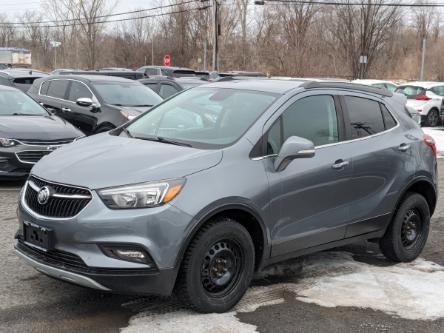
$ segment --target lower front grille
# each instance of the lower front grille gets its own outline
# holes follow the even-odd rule
[[[28,151],[23,151],[16,153],[16,155],[20,162],[25,163],[30,163],[34,164],[36,163],[42,158],[52,152],[51,150],[44,150],[46,151],[38,150],[30,150]]]
[[[56,250],[45,251],[26,245],[23,241],[19,239],[17,245],[17,249],[31,256],[32,258],[49,265],[52,266],[64,269],[69,268],[79,270],[83,270],[88,267],[79,256],[67,252]]]
[[[102,275],[134,275],[152,273],[158,270],[155,268],[111,268],[93,267],[87,266],[83,260],[77,255],[64,251],[54,250],[44,251],[26,244],[20,236],[18,240],[16,248],[21,252],[34,260],[46,265],[68,271],[87,274]]]

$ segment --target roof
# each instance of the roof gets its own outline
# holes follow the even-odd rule
[[[394,95],[391,92],[385,89],[359,84],[345,82],[325,81],[306,81],[286,80],[282,80],[263,78],[243,78],[239,79],[235,78],[224,79],[223,80],[205,85],[205,87],[216,87],[238,89],[259,91],[272,93],[283,94],[287,93],[287,92],[296,88],[313,89],[341,89],[361,91],[365,92],[390,97]]]
[[[431,88],[437,86],[443,86],[444,84],[444,82],[425,81],[414,81],[412,82],[408,82],[401,85],[399,86],[416,86],[426,88],[426,89]]]
[[[137,81],[120,77],[116,76],[104,75],[77,75],[72,74],[68,75],[52,75],[47,78],[56,79],[67,79],[67,80],[71,79],[75,79],[80,81],[97,82],[105,81],[112,82],[127,82],[125,83],[133,82],[137,82]]]
[[[32,77],[44,77],[48,75],[46,74],[41,72],[29,70],[30,69],[7,69],[5,70],[1,70],[0,73],[1,76],[7,76],[15,78]]]
[[[248,90],[253,90],[274,93],[283,94],[295,88],[300,87],[303,81],[285,80],[278,80],[263,78],[250,78],[248,79],[241,79],[243,80],[234,79],[226,80],[207,84],[205,87],[215,87],[228,88]]]

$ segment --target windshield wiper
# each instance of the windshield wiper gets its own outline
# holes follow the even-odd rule
[[[127,105],[130,107],[152,107],[153,105],[146,104],[143,104],[139,105]]]
[[[124,132],[129,138],[133,138],[133,136],[127,128],[122,128],[122,132]]]
[[[192,147],[192,145],[187,143],[181,142],[166,138],[157,136],[154,136],[150,137],[136,137],[134,138],[150,141],[160,142],[162,143],[171,144],[181,146]]]

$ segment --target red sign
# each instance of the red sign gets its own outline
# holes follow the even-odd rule
[[[170,62],[171,58],[170,60],[170,55],[165,55],[164,58],[164,65],[166,66],[170,66]]]

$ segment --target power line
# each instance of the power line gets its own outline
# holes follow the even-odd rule
[[[173,7],[187,4],[196,2],[196,0],[190,0],[184,1],[179,3],[159,6],[155,7],[130,11],[111,14],[94,16],[89,19],[94,19],[112,17],[130,14],[134,14],[144,12]],[[54,20],[35,21],[25,22],[0,22],[0,25],[23,25],[44,24],[49,23],[54,24],[66,22],[72,22],[81,21],[83,18],[74,18],[76,19]],[[64,23],[62,26],[66,26]]]
[[[277,4],[312,4],[332,6],[370,6],[393,7],[422,7],[435,8],[444,7],[444,3],[434,3],[414,4],[396,3],[392,2],[388,3],[376,3],[364,2],[366,3],[348,2],[340,1],[336,2],[332,1],[306,0],[267,0],[265,1],[255,1],[255,4],[262,5],[270,3]]]

